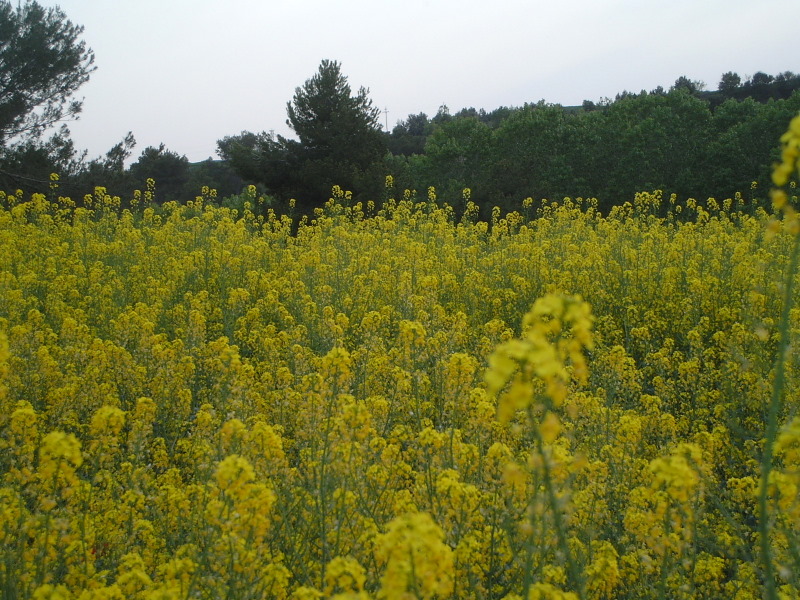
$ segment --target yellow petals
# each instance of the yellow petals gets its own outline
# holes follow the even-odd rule
[[[237,455],[230,455],[220,462],[214,474],[214,477],[220,490],[235,497],[242,496],[246,489],[248,484],[254,479],[254,472],[252,467],[246,459]]]
[[[561,432],[561,423],[557,415],[551,412],[548,412],[539,427],[540,434],[543,441],[549,444],[554,442]]]
[[[447,598],[451,594],[453,586],[452,575],[453,559],[452,550],[443,542],[444,534],[428,513],[409,513],[393,520],[387,526],[386,533],[378,536],[376,548],[376,558],[384,567],[378,598],[402,598],[407,597],[430,598]]]
[[[785,271],[799,226],[788,167],[788,186],[771,194],[776,216],[748,202],[759,191],[700,201],[645,191],[603,215],[595,199],[525,200],[482,216],[474,188],[393,193],[399,180],[386,178],[387,203],[354,203],[355,194],[336,186],[330,202],[303,217],[300,201],[282,215],[247,188],[235,210],[208,185],[190,203],[159,203],[154,182],[117,205],[113,189],[96,188],[79,209],[68,197],[0,193],[0,374],[0,570],[8,588],[22,597],[66,597],[72,600],[182,598],[510,598],[760,598],[764,572],[756,548],[765,407],[772,391]],[[790,569],[800,533],[800,428],[796,414],[797,348],[786,353],[786,384],[767,492],[771,547],[782,594],[798,595]],[[793,120],[781,161],[797,159]],[[789,307],[790,330],[800,327],[800,308]]]

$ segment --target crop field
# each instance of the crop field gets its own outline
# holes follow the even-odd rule
[[[289,598],[296,599],[593,599],[798,597],[800,586],[800,310],[793,287],[797,220],[755,206],[760,189],[729,199],[681,200],[650,191],[602,216],[593,200],[523,201],[517,211],[480,221],[465,189],[463,216],[438,200],[432,188],[423,200],[388,183],[384,203],[354,204],[341,188],[309,218],[276,214],[260,204],[253,187],[242,195],[242,210],[220,207],[209,189],[189,203],[152,204],[152,189],[123,202],[103,190],[77,201],[59,196],[56,177],[50,195],[0,194],[0,598],[77,599]]]

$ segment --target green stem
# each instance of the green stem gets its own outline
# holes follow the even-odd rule
[[[542,437],[535,433],[537,450],[542,460],[542,465],[543,481],[548,500],[552,510],[554,524],[556,531],[559,546],[566,562],[568,576],[580,599],[584,599],[583,579],[570,551],[566,534],[566,529],[558,503],[553,484],[550,468],[549,459],[545,453]]]
[[[800,255],[800,235],[796,235],[787,272],[783,305],[779,324],[780,338],[775,364],[775,378],[767,418],[767,423],[761,469],[761,480],[758,500],[759,516],[760,553],[765,577],[765,599],[770,600],[778,600],[776,584],[772,561],[771,547],[769,541],[768,488],[769,478],[773,465],[774,444],[776,439],[785,377],[785,361],[790,339],[790,330],[789,323],[794,281]]]

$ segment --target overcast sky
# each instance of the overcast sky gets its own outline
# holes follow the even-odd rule
[[[716,89],[722,72],[735,71],[744,78],[758,72],[800,71],[796,48],[798,0],[531,0],[38,0],[44,6],[59,5],[73,23],[85,26],[83,38],[95,52],[97,69],[76,96],[85,98],[81,119],[69,125],[77,148],[88,149],[90,158],[103,154],[132,130],[137,142],[134,159],[148,146],[162,144],[194,161],[216,156],[216,140],[246,130],[292,134],[286,123],[286,105],[298,87],[315,74],[322,59],[338,60],[354,91],[364,85],[375,105],[388,111],[388,129],[410,114],[424,112],[432,117],[443,104],[455,112],[467,106],[489,110],[543,100],[568,106],[612,96],[623,90],[637,91],[669,86],[681,75],[705,82],[708,89]]]

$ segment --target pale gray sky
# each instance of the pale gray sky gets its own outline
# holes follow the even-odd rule
[[[628,91],[670,86],[680,75],[705,82],[709,89],[716,89],[722,72],[735,71],[744,78],[760,70],[770,74],[800,70],[796,50],[798,0],[531,0],[39,0],[43,6],[59,5],[72,22],[86,27],[82,37],[95,52],[98,69],[76,95],[85,99],[82,117],[70,126],[77,147],[88,149],[90,158],[104,153],[131,130],[137,141],[134,158],[147,146],[162,144],[194,161],[215,156],[217,139],[244,131],[272,131],[289,136],[285,109],[296,88],[314,75],[322,58],[338,60],[353,89],[368,87],[375,106],[388,109],[389,128],[412,113],[425,112],[432,117],[443,103],[454,112],[465,107],[492,109],[539,101],[573,105]]]

